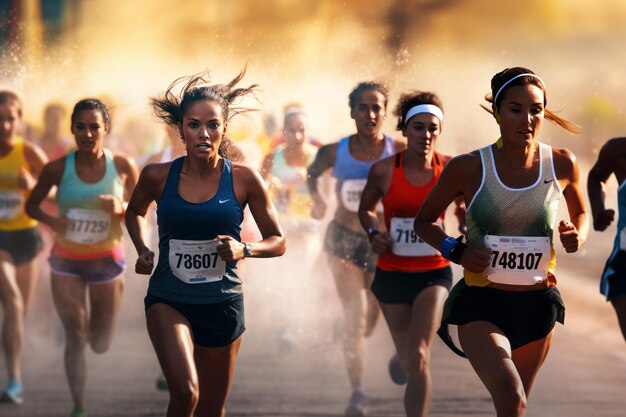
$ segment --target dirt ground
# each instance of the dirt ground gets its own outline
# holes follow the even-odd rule
[[[342,417],[350,391],[335,330],[340,309],[331,278],[321,256],[305,267],[315,272],[305,275],[302,263],[292,266],[278,260],[252,260],[244,267],[247,326],[227,410],[230,417]],[[600,240],[608,235],[594,237],[597,243],[578,255],[559,254],[558,274],[559,284],[567,309],[565,326],[558,325],[551,352],[539,375],[529,402],[528,417],[550,416],[593,417],[623,416],[626,405],[623,389],[626,378],[626,349],[611,308],[597,292],[597,282],[610,242]],[[91,417],[126,416],[143,417],[164,415],[168,400],[167,393],[154,389],[159,369],[145,329],[142,301],[147,282],[147,278],[128,274],[125,294],[114,343],[110,351],[102,355],[88,354],[87,409]],[[0,405],[0,416],[57,417],[69,415],[72,405],[62,366],[63,332],[51,304],[47,279],[41,279],[36,302],[28,321],[24,355],[25,402],[22,406]],[[437,339],[432,354],[433,395],[430,416],[491,416],[495,414],[488,395],[467,361],[456,356]],[[392,384],[387,373],[387,361],[394,351],[385,323],[381,321],[372,337],[368,339],[365,385],[369,398],[369,415],[383,417],[403,416],[402,396],[404,388]],[[5,371],[3,362],[0,366],[0,381],[4,385]]]

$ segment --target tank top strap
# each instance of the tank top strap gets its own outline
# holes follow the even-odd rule
[[[232,169],[232,161],[223,157],[223,165],[222,174],[217,194],[226,194],[230,195],[230,194],[234,195],[234,191]]]
[[[163,191],[163,195],[176,195],[178,187],[179,180],[182,163],[185,157],[184,156],[176,159],[172,162],[165,185]]]
[[[402,160],[403,162],[404,151],[400,152],[395,155],[395,168],[402,168]]]
[[[543,143],[539,143],[540,148],[541,160],[542,165],[541,170],[544,181],[552,179],[556,180],[556,174],[554,168],[552,150],[551,146]]]

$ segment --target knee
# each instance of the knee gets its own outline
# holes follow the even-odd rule
[[[407,371],[410,374],[416,373],[421,374],[425,373],[428,369],[430,361],[430,348],[431,347],[424,343],[415,348],[410,350],[407,356]]]
[[[3,310],[5,317],[15,319],[24,317],[25,309],[24,302],[20,294],[15,294],[5,300],[4,298],[2,301]]]
[[[169,389],[172,402],[176,403],[179,407],[183,407],[185,409],[194,410],[198,404],[199,398],[199,387],[198,383],[191,380],[187,380],[177,384],[178,383],[169,384]]]
[[[71,348],[84,348],[88,341],[88,336],[87,331],[77,326],[69,329],[66,327],[65,329],[67,346]]]
[[[509,416],[523,416],[527,408],[527,399],[522,386],[518,387],[510,387],[501,391],[494,399],[496,409],[498,415]]]

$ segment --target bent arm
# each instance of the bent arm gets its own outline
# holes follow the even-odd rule
[[[242,170],[242,173],[245,178],[244,182],[247,192],[247,201],[250,211],[261,234],[262,240],[255,242],[249,242],[251,251],[249,257],[255,257],[264,258],[280,256],[286,251],[286,242],[280,225],[278,221],[278,215],[270,198],[264,182],[258,172],[248,169]]]
[[[615,154],[610,150],[610,142],[603,146],[599,154],[598,159],[588,174],[587,190],[591,209],[594,229],[599,230],[605,230],[613,220],[614,214],[614,210],[607,210],[605,206],[605,200],[606,194],[605,189],[608,179],[613,172]]]

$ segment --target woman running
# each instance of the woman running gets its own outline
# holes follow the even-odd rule
[[[615,175],[618,185],[618,217],[617,232],[612,251],[607,261],[602,274],[600,288],[601,292],[612,305],[616,313],[622,334],[626,341],[626,287],[626,189],[625,185],[626,175],[626,165],[624,161],[626,154],[626,137],[610,139],[601,149],[596,162],[589,173],[587,185],[592,215],[594,229],[598,231],[604,231],[614,220],[615,211],[605,207],[605,186],[611,175]]]
[[[51,270],[51,286],[54,303],[65,330],[66,342],[64,358],[66,374],[74,405],[71,417],[83,417],[87,415],[85,410],[86,360],[86,348],[88,344],[95,353],[105,353],[111,345],[116,320],[121,303],[124,284],[125,255],[122,240],[122,224],[125,205],[137,181],[137,170],[133,160],[104,148],[104,140],[111,126],[109,111],[100,100],[89,98],[75,104],[71,117],[71,129],[78,150],[47,164],[26,205],[27,211],[32,217],[49,226],[56,234],[49,261]],[[59,212],[57,217],[45,212],[40,206],[52,187],[56,187],[56,201]]]
[[[5,389],[0,393],[0,402],[23,403],[23,391],[21,371],[21,355],[24,332],[24,320],[34,294],[38,272],[36,258],[43,246],[43,241],[35,220],[26,214],[24,204],[35,184],[36,180],[47,160],[45,153],[37,146],[27,141],[16,133],[22,117],[22,104],[18,96],[10,91],[0,91],[0,301],[3,313],[2,330],[2,344],[8,377]]]
[[[395,112],[398,119],[397,127],[407,139],[408,146],[406,150],[374,164],[370,170],[360,203],[359,216],[363,229],[369,232],[372,250],[379,255],[372,290],[380,303],[398,354],[393,356],[389,364],[392,379],[399,384],[407,383],[404,399],[406,415],[412,417],[427,416],[430,401],[431,385],[429,366],[430,351],[434,335],[439,326],[444,303],[452,283],[452,272],[447,259],[443,258],[439,252],[417,237],[413,229],[413,221],[422,203],[438,179],[450,157],[436,152],[435,148],[442,128],[443,114],[441,102],[435,94],[428,92],[410,92],[402,96]],[[379,227],[376,205],[382,199],[384,210],[384,231]],[[443,214],[438,218],[442,226],[444,218]],[[458,224],[464,224],[461,217]]]
[[[168,384],[170,396],[167,417],[186,417],[197,416],[220,417],[225,416],[225,406],[244,327],[242,283],[237,270],[237,261],[250,257],[270,257],[283,255],[285,243],[276,213],[260,175],[250,167],[232,162],[227,158],[229,142],[225,135],[229,122],[233,116],[248,109],[235,107],[233,103],[255,91],[256,85],[245,88],[235,87],[245,75],[243,71],[227,84],[210,85],[203,74],[175,81],[162,96],[152,100],[153,111],[167,124],[178,127],[180,135],[186,145],[187,155],[170,162],[148,165],[143,170],[128,207],[126,223],[139,257],[136,263],[136,272],[143,274],[152,274],[145,302],[148,332]],[[144,240],[141,221],[153,201],[157,201],[157,220],[159,231],[159,258],[153,274],[154,252],[149,249]],[[246,205],[250,208],[263,239],[257,242],[240,242],[240,227]],[[182,80],[186,81],[179,94],[175,90]]]
[[[345,416],[364,416],[367,400],[363,384],[363,371],[365,355],[365,337],[372,334],[380,311],[379,304],[369,289],[374,275],[376,256],[369,246],[368,234],[363,233],[357,212],[370,167],[376,162],[392,155],[404,148],[404,142],[398,142],[381,132],[386,115],[388,92],[387,87],[375,82],[361,82],[349,94],[350,115],[355,123],[357,133],[343,138],[338,142],[323,146],[318,152],[313,163],[308,169],[307,185],[313,201],[312,218],[322,219],[326,212],[326,203],[318,191],[318,178],[326,171],[332,167],[332,175],[337,178],[336,192],[338,203],[335,214],[326,231],[324,246],[344,312],[342,325],[343,351],[352,390]],[[366,290],[366,304],[364,309],[362,299],[363,290]]]
[[[517,417],[524,415],[534,379],[549,350],[556,321],[563,322],[564,308],[556,283],[553,238],[558,204],[562,194],[567,204],[570,220],[561,220],[558,226],[558,235],[567,253],[577,252],[588,235],[588,222],[579,181],[579,169],[573,154],[568,150],[554,148],[538,141],[544,117],[572,132],[579,129],[546,109],[546,88],[544,82],[530,70],[517,67],[502,71],[492,78],[490,96],[491,110],[500,128],[501,137],[493,144],[451,160],[420,209],[415,221],[415,230],[419,236],[450,260],[464,266],[464,277],[452,290],[444,308],[441,332],[448,341],[447,328],[449,324],[458,325],[458,335],[463,352],[490,393],[498,416]],[[467,244],[446,234],[438,225],[439,216],[458,195],[463,195],[467,209]]]

